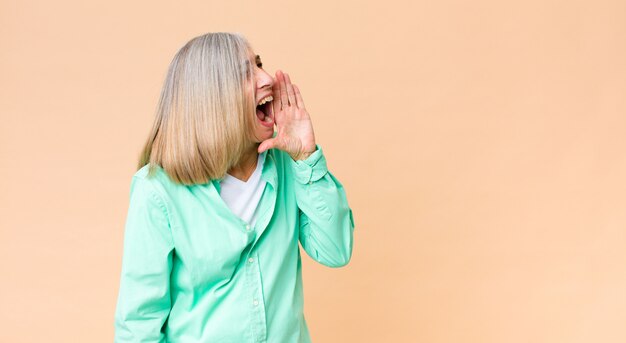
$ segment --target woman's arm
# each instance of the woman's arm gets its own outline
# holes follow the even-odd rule
[[[130,192],[130,202],[126,221],[121,278],[115,317],[115,342],[166,342],[162,328],[169,315],[171,304],[169,284],[172,265],[172,257],[174,246],[171,234],[167,210],[164,203],[148,180],[134,176],[131,183]]]
[[[259,154],[272,147],[287,152],[294,175],[296,199],[299,210],[299,239],[307,254],[319,263],[331,267],[340,267],[348,264],[352,253],[354,221],[342,184],[328,171],[325,158],[320,147],[316,144],[311,120],[298,87],[292,83],[288,74],[277,71],[276,80],[273,84],[273,94],[276,99],[271,103],[272,111],[278,131],[273,137],[265,140],[258,147]]]
[[[321,147],[316,144],[316,150],[304,160],[294,160],[290,158],[290,163],[294,172],[296,200],[299,210],[299,239],[307,254],[316,261],[326,266],[335,268],[345,266],[350,260],[352,255],[354,222],[352,212],[349,206],[343,185],[328,170],[326,160]]]

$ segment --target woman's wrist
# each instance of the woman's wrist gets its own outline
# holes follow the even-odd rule
[[[317,151],[317,146],[316,146],[313,151],[305,151],[300,153],[296,156],[294,157],[293,155],[291,156],[294,161],[303,160],[305,160],[306,159],[316,151]]]

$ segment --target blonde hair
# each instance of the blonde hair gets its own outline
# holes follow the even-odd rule
[[[213,179],[222,179],[228,170],[238,162],[245,151],[253,142],[255,111],[253,63],[255,62],[249,42],[239,33],[215,32],[195,37],[185,44],[175,55],[169,66],[160,96],[152,129],[140,155],[138,169],[150,163],[148,175],[152,177],[158,164],[174,182],[187,185],[206,183]]]

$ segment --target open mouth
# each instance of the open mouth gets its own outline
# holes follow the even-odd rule
[[[264,126],[273,127],[274,124],[272,108],[272,101],[270,100],[261,105],[257,105],[256,109],[256,113],[257,117],[259,120]]]

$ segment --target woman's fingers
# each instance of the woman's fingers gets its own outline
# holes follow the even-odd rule
[[[286,89],[289,102],[292,105],[297,106],[297,103],[295,97],[293,86],[290,79],[289,75],[285,72],[284,77],[285,77]]]
[[[289,103],[286,86],[284,74],[280,71],[278,75],[280,86],[280,95],[282,107],[283,109],[287,107],[288,107]]]
[[[275,99],[272,103],[272,108],[275,114],[290,105],[300,108],[304,108],[304,102],[298,86],[291,83],[289,75],[279,70],[276,73],[276,81],[273,86],[273,91]]]
[[[298,108],[302,108],[303,109],[305,108],[303,100],[299,89],[297,85],[293,84],[294,91],[297,103]]]
[[[271,103],[272,110],[274,115],[274,120],[276,120],[276,114],[281,111],[281,104],[280,87],[280,83],[278,80],[278,75],[272,87],[273,97],[274,98],[272,102]]]

